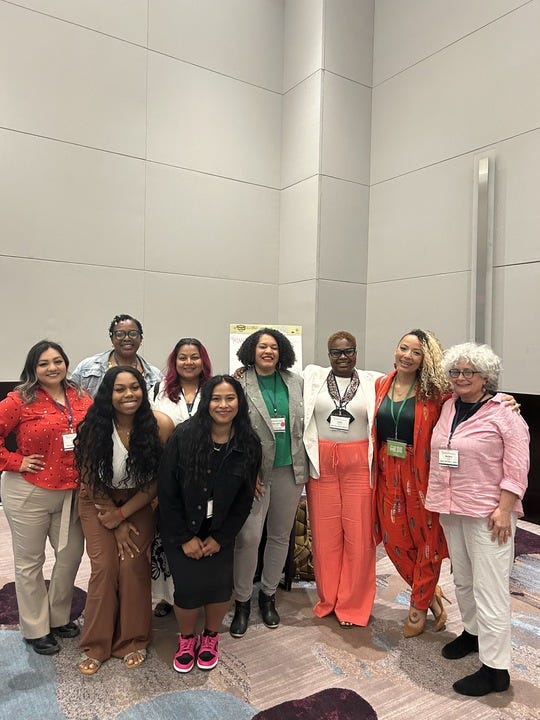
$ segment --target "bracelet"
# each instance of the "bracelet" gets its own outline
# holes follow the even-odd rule
[[[122,511],[122,509],[119,505],[117,508],[117,511],[120,517],[124,522],[126,519]]]

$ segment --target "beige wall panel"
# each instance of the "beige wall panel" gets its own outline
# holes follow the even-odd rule
[[[100,265],[144,268],[144,231],[145,175],[144,163],[140,160],[14,132],[0,130],[0,155],[2,159],[2,172],[0,176],[0,216],[2,220],[2,254]]]
[[[277,319],[277,286],[272,284],[233,281],[159,273],[147,273],[145,279],[145,317],[149,330],[146,345],[146,352],[157,360],[155,364],[162,365],[176,342],[183,336],[193,336],[199,338],[208,349],[216,372],[228,371],[229,325],[233,322],[260,323],[274,323]]]
[[[274,0],[226,0],[195,0],[149,0],[149,31],[148,44],[150,48],[193,64],[198,65],[277,92],[281,92],[283,45],[283,4]]]
[[[368,246],[369,188],[359,184],[323,176],[321,182],[319,260],[319,277],[325,279],[365,284],[367,276]]]
[[[69,22],[78,24],[141,45],[146,45],[147,31],[148,0],[17,0],[17,4]]]
[[[155,161],[272,187],[279,187],[281,127],[281,96],[170,58],[151,53],[149,57],[148,102],[148,159]]]
[[[318,241],[319,195],[319,176],[314,176],[281,191],[280,214],[279,282],[283,283],[314,279],[317,275]]]
[[[39,14],[3,2],[0,6],[0,126],[132,155],[143,156],[145,147],[146,71],[146,51],[133,45]]]
[[[278,277],[279,211],[279,191],[167,166],[147,163],[146,249],[146,269],[172,273],[275,283]]]
[[[47,338],[61,343],[68,354],[72,368],[82,358],[107,349],[110,345],[108,330],[112,318],[119,313],[129,313],[145,323],[143,300],[143,273],[138,271],[55,262],[0,257],[0,307],[11,310],[3,312],[3,335],[9,339],[9,351],[0,355],[0,380],[14,380],[18,378],[29,348],[40,339]],[[145,343],[142,353],[146,358]]]
[[[314,175],[319,172],[321,113],[321,73],[318,72],[296,86],[283,96],[282,140],[281,163],[281,187],[284,188]]]
[[[373,90],[372,182],[378,182],[426,165],[490,144],[540,126],[540,50],[538,31],[540,24],[540,2],[533,2],[465,38]],[[511,46],[511,60],[500,48]]]
[[[502,359],[503,370],[501,376],[500,387],[511,392],[540,394],[540,336],[538,332],[538,320],[540,313],[540,304],[538,288],[540,287],[540,261],[527,264],[495,269],[494,278],[494,303],[493,310],[494,330],[492,336],[492,344],[495,351]]]
[[[317,281],[312,280],[279,285],[278,308],[278,323],[302,325],[303,339],[303,366],[314,361],[314,351],[317,328],[316,307]]]
[[[372,186],[370,193],[370,216],[368,273],[369,283],[402,278],[412,278],[444,272],[456,272],[471,269],[472,212],[474,169],[474,158],[469,155],[430,167]]]
[[[373,80],[375,85],[455,42],[514,9],[526,4],[525,0],[443,0],[375,0],[375,37],[373,67]]]
[[[363,340],[365,332],[366,285],[358,283],[348,283],[320,280],[318,284],[316,362],[322,365],[328,365],[327,346],[327,340],[330,334],[338,330],[347,330],[357,337],[357,363],[362,368],[364,361],[364,353]]]
[[[374,0],[325,0],[325,20],[324,69],[371,87],[372,81],[373,35],[374,17]]]
[[[284,35],[283,91],[287,91],[322,67],[323,5],[323,0],[285,0]]]
[[[465,272],[370,284],[367,291],[366,350],[365,367],[386,372],[392,368],[395,347],[399,339],[410,329],[417,328],[432,330],[439,338],[445,347],[468,340],[469,298],[470,273]]]
[[[325,71],[323,81],[322,165],[323,174],[369,185],[370,179],[370,143],[371,121],[371,90],[364,86]]]
[[[492,149],[495,165],[495,218],[494,265],[500,265],[536,261],[540,260],[540,204],[539,199],[540,177],[540,132],[538,130],[500,144]]]

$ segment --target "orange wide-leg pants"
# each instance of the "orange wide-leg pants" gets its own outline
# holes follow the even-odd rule
[[[427,610],[431,604],[439,577],[442,560],[449,555],[444,534],[439,522],[439,514],[425,510],[423,493],[419,491],[412,449],[408,448],[406,458],[400,459],[387,455],[386,443],[381,443],[378,455],[379,470],[377,489],[377,507],[382,538],[386,552],[400,575],[411,588],[411,606],[419,610]]]
[[[319,448],[320,478],[316,479],[311,478],[307,486],[308,506],[311,526],[314,569],[319,600],[314,608],[314,613],[320,618],[334,612],[339,621],[367,626],[374,601],[376,585],[376,548],[372,531],[373,524],[372,493],[368,463],[368,441],[337,443],[320,439]]]

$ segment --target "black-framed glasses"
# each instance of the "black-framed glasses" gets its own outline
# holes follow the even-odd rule
[[[449,378],[456,379],[461,375],[466,379],[471,379],[474,374],[481,374],[480,371],[475,371],[468,368],[462,370],[456,369],[458,368],[453,368],[448,371]]]
[[[343,355],[350,358],[354,356],[356,352],[355,346],[350,348],[338,349],[329,349],[328,354],[331,358],[337,359]]]
[[[111,336],[116,339],[121,340],[125,338],[126,336],[132,339],[140,338],[141,332],[138,330],[133,329],[128,331],[122,330],[115,330],[111,332]]]

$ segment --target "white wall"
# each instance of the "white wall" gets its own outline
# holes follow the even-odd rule
[[[366,365],[382,369],[390,368],[396,341],[410,327],[433,328],[445,346],[468,339],[474,170],[475,159],[488,154],[495,166],[494,283],[493,345],[504,361],[503,386],[517,392],[539,393],[540,340],[536,329],[539,310],[540,262],[538,192],[540,176],[540,47],[538,40],[540,1],[483,0],[448,2],[441,0],[377,0],[375,7],[369,248],[366,333]]]
[[[284,73],[279,314],[280,321],[287,322],[287,317],[296,316],[304,329],[304,358],[327,364],[326,339],[336,329],[346,329],[357,335],[360,364],[363,358],[367,255],[373,18],[373,0],[287,0],[285,7]]]
[[[145,332],[143,355],[160,366],[173,344],[182,335],[198,335],[208,347],[218,370],[227,366],[228,323],[232,321],[275,322],[278,300],[280,156],[282,104],[283,2],[279,0],[95,0],[91,3],[71,0],[23,0],[16,5],[0,0],[0,219],[0,300],[7,348],[0,361],[0,379],[17,379],[29,345],[44,336],[61,341],[73,362],[108,347],[107,327],[114,314],[125,311],[141,319]]]

